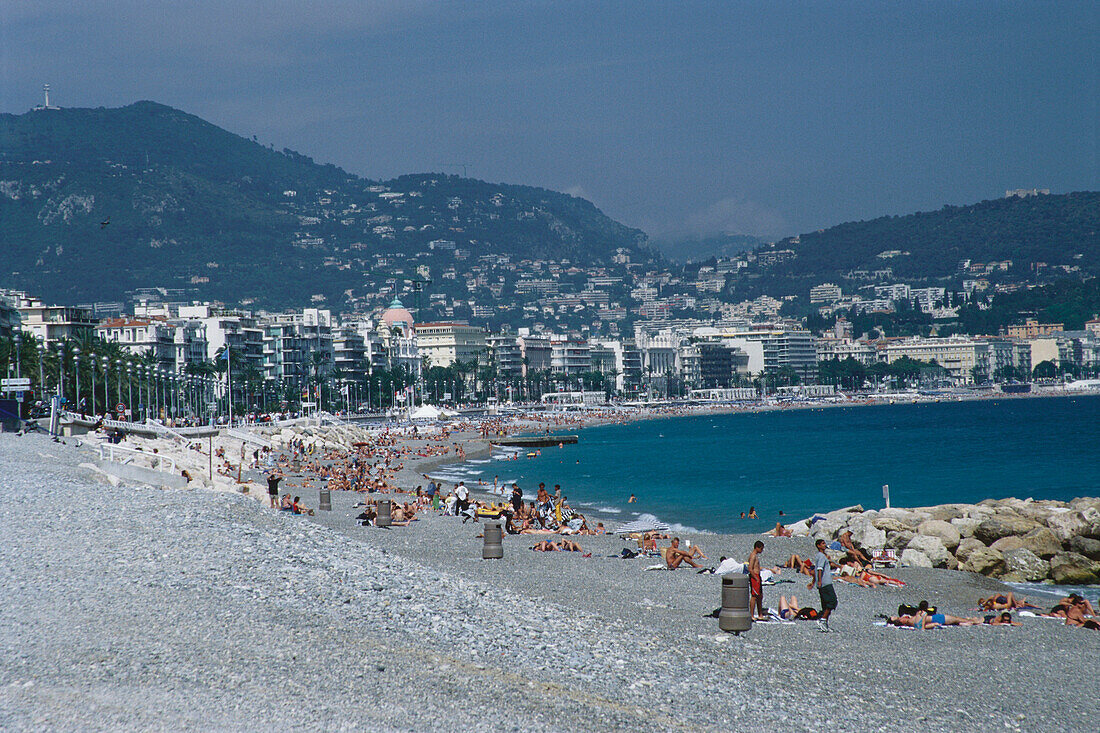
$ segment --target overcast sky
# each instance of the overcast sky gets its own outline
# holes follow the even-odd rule
[[[373,179],[426,171],[462,172],[486,180],[542,186],[587,197],[611,216],[655,235],[738,233],[773,236],[807,231],[846,221],[1000,197],[1006,188],[1039,187],[1058,192],[1100,188],[1100,2],[791,3],[691,2],[385,2],[193,0],[169,3],[86,0],[75,2],[0,0],[0,112],[23,112],[40,101],[42,82],[52,84],[52,102],[64,106],[118,106],[146,98],[184,109],[236,133],[290,148]]]

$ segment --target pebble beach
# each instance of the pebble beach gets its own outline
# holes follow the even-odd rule
[[[332,510],[308,517],[276,512],[249,495],[198,488],[170,490],[108,480],[87,465],[87,452],[40,435],[0,435],[0,575],[5,601],[0,607],[0,728],[7,730],[137,729],[585,730],[601,729],[744,730],[1094,730],[1100,714],[1094,683],[1100,635],[1042,618],[1021,618],[1022,626],[953,628],[919,632],[876,625],[877,616],[926,598],[946,613],[974,617],[977,598],[1010,588],[982,575],[932,568],[901,568],[890,573],[908,584],[903,589],[838,586],[840,605],[827,635],[811,623],[759,623],[741,637],[721,633],[710,613],[720,604],[719,577],[688,570],[646,572],[652,558],[620,559],[624,540],[609,535],[577,538],[590,556],[529,551],[537,536],[505,536],[503,560],[481,560],[481,525],[427,513],[406,528],[359,527],[354,521],[359,493],[333,492]],[[685,535],[715,562],[722,555],[744,559],[758,535]],[[765,538],[765,565],[812,553],[810,538]],[[781,593],[817,605],[804,577],[788,570],[764,594],[772,609]],[[402,487],[420,483],[437,458],[408,463],[397,479]]]

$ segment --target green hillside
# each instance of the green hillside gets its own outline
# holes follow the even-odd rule
[[[186,299],[251,300],[266,307],[297,304],[314,294],[338,310],[396,277],[409,276],[401,266],[380,271],[378,257],[400,262],[440,239],[469,254],[458,267],[490,254],[591,264],[609,262],[618,247],[628,249],[637,261],[654,258],[643,233],[612,221],[588,201],[542,189],[425,173],[382,182],[366,180],[288,150],[276,151],[185,113],[150,101],[121,108],[38,110],[19,115],[0,115],[0,286],[25,289],[57,302],[121,299],[128,290],[152,286],[184,290]],[[437,255],[455,261],[452,249]]]
[[[966,206],[946,206],[936,211],[847,223],[776,243],[773,248],[794,250],[796,257],[770,267],[770,279],[796,281],[842,279],[853,271],[872,271],[890,268],[897,279],[913,281],[954,276],[962,260],[980,263],[1011,260],[1015,270],[1026,272],[1034,263],[1075,268],[1086,274],[1100,274],[1100,192],[1079,192],[1070,194],[997,199]]]

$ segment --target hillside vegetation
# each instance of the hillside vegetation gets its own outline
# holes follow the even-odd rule
[[[5,256],[0,267],[0,285],[25,289],[57,302],[121,299],[128,290],[151,286],[184,289],[189,298],[213,298],[235,303],[244,298],[272,307],[301,302],[303,292],[338,309],[391,279],[411,276],[399,263],[440,239],[453,263],[455,248],[469,253],[458,266],[489,254],[590,264],[609,262],[619,247],[628,250],[637,261],[655,258],[642,233],[609,219],[588,201],[548,190],[426,173],[380,182],[363,179],[289,150],[278,151],[234,134],[184,112],[153,102],[141,102],[121,108],[38,110],[21,115],[0,115],[0,240]],[[378,259],[398,261],[379,268]]]

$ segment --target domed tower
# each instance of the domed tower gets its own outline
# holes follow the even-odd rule
[[[386,310],[382,313],[382,322],[384,325],[384,331],[388,334],[392,334],[395,329],[400,330],[401,336],[406,337],[413,335],[414,320],[412,314],[407,310],[396,296]]]

